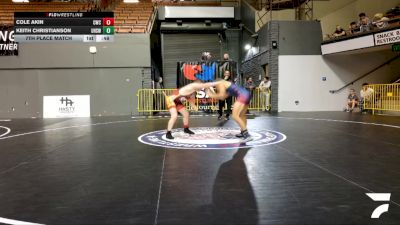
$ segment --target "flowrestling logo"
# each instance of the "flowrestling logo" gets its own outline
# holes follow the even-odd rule
[[[286,139],[285,135],[279,132],[261,129],[249,131],[254,140],[244,143],[241,141],[243,140],[234,136],[239,133],[237,128],[221,127],[200,127],[198,128],[191,128],[195,134],[191,135],[185,134],[182,129],[176,129],[172,131],[174,139],[170,140],[165,137],[166,131],[162,130],[152,132],[141,135],[138,139],[142,143],[150,145],[168,148],[187,149],[220,149],[243,148],[256,147],[280,143]]]
[[[376,202],[383,202],[388,204],[383,204],[377,207],[373,212],[371,216],[371,218],[376,219],[380,218],[380,216],[384,213],[389,211],[389,205],[391,193],[366,193],[366,195]]]

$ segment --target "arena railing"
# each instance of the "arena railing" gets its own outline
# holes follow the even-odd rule
[[[175,89],[139,89],[137,93],[138,101],[137,109],[139,113],[166,112],[168,111],[166,107],[165,99],[165,95],[171,95]],[[249,106],[249,110],[263,111],[271,109],[271,93],[268,89],[268,93],[261,91],[258,87],[252,91],[252,98]],[[199,110],[200,111],[204,111],[213,112],[218,110],[218,100],[209,98],[196,98],[195,103]],[[189,106],[187,102],[184,103],[189,111],[194,111]],[[204,92],[198,93],[199,97],[204,97]],[[235,99],[234,98],[232,104],[233,104]],[[226,110],[226,104],[224,108]]]
[[[400,112],[400,86],[399,82],[394,84],[376,84],[368,85],[368,88],[372,88],[373,92],[370,96],[365,97],[363,100],[363,109],[368,110],[372,110],[373,115],[377,111],[393,111]]]

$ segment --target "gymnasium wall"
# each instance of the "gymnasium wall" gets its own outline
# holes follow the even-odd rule
[[[136,114],[137,101],[136,92],[142,85],[142,78],[143,74],[150,76],[148,69],[150,65],[150,40],[148,34],[131,34],[127,35],[116,35],[114,43],[98,43],[94,44],[80,43],[48,44],[20,43],[19,56],[1,57],[0,64],[0,117],[5,118],[28,117],[42,117],[42,100],[44,95],[91,95],[91,112],[92,116],[127,115]],[[97,54],[93,55],[89,53],[89,46],[97,46]]]
[[[322,39],[320,35],[321,31],[321,27],[319,22],[315,21],[280,21],[279,24],[279,47],[278,45],[280,55],[321,55],[321,45]]]
[[[148,34],[133,34],[123,35],[115,35],[115,41],[111,43],[64,43],[60,44],[48,43],[20,43],[19,56],[11,57],[1,57],[0,64],[0,69],[6,69],[51,68],[77,68],[100,67],[137,67],[150,66],[150,42]],[[97,46],[97,53],[93,55],[89,53],[89,46]]]
[[[333,33],[335,29],[336,25],[341,25],[344,29],[348,29],[350,22],[358,20],[358,13],[364,12],[372,19],[376,13],[384,13],[391,8],[396,6],[400,4],[400,0],[337,0],[333,1],[314,1],[314,11],[315,19],[321,20],[322,30],[323,34]]]
[[[255,20],[256,12],[254,8],[247,2],[245,1],[241,1],[240,13],[240,17],[243,24],[249,29],[254,32],[255,30]]]
[[[273,111],[277,111],[278,107],[279,97],[281,85],[288,85],[287,83],[282,84],[280,79],[281,73],[279,64],[280,56],[283,55],[316,55],[321,54],[321,49],[320,44],[322,39],[320,34],[321,32],[319,22],[313,21],[271,21],[257,32],[259,35],[255,46],[259,47],[259,53],[254,55],[251,51],[244,52],[242,66],[242,71],[245,76],[251,76],[257,86],[260,82],[262,77],[268,74],[272,84],[272,100],[271,102]],[[276,49],[271,49],[270,45],[272,41],[276,41],[278,45]],[[244,43],[254,43],[254,41],[250,38],[244,41]],[[268,64],[267,73],[264,70]]]
[[[279,56],[279,101],[278,111],[338,111],[342,110],[345,104],[348,93],[351,88],[355,89],[358,95],[361,88],[361,84],[365,82],[372,83],[387,83],[400,76],[399,69],[400,63],[399,59],[389,65],[385,66],[340,92],[335,94],[329,93],[329,90],[336,90],[392,58],[395,55],[389,51],[384,51],[380,52],[372,52],[368,53],[324,56],[319,55],[299,56]],[[294,101],[300,101],[297,106]],[[326,76],[326,81],[321,80]]]
[[[272,14],[272,20],[277,21],[294,21],[296,17],[295,14],[295,10],[293,9],[287,9],[285,10],[281,10],[273,11]],[[259,29],[270,21],[271,21],[271,11],[267,12],[266,13],[266,9],[263,9],[255,13],[255,30],[258,31]]]
[[[259,85],[262,77],[268,74],[272,84],[271,86],[273,94],[278,92],[278,63],[279,49],[274,49],[270,52],[270,44],[272,40],[277,41],[279,37],[279,21],[272,21],[267,24],[257,31],[258,37],[257,39],[252,38],[249,36],[244,36],[243,43],[241,47],[243,49],[245,44],[250,44],[257,47],[259,50],[258,54],[252,51],[254,50],[243,50],[242,55],[242,59],[241,71],[244,79],[251,76],[255,85]],[[271,98],[272,110],[276,110],[278,101],[277,95],[272,94]]]

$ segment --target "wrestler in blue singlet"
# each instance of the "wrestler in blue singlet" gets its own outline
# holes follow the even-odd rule
[[[251,95],[249,91],[244,88],[237,85],[233,83],[231,83],[231,85],[226,90],[229,95],[232,96],[236,97],[236,101],[240,102],[246,105],[248,105],[249,104],[251,99]]]

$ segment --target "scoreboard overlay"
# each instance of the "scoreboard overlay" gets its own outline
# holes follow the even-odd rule
[[[14,34],[16,42],[114,42],[114,12],[14,12]]]

